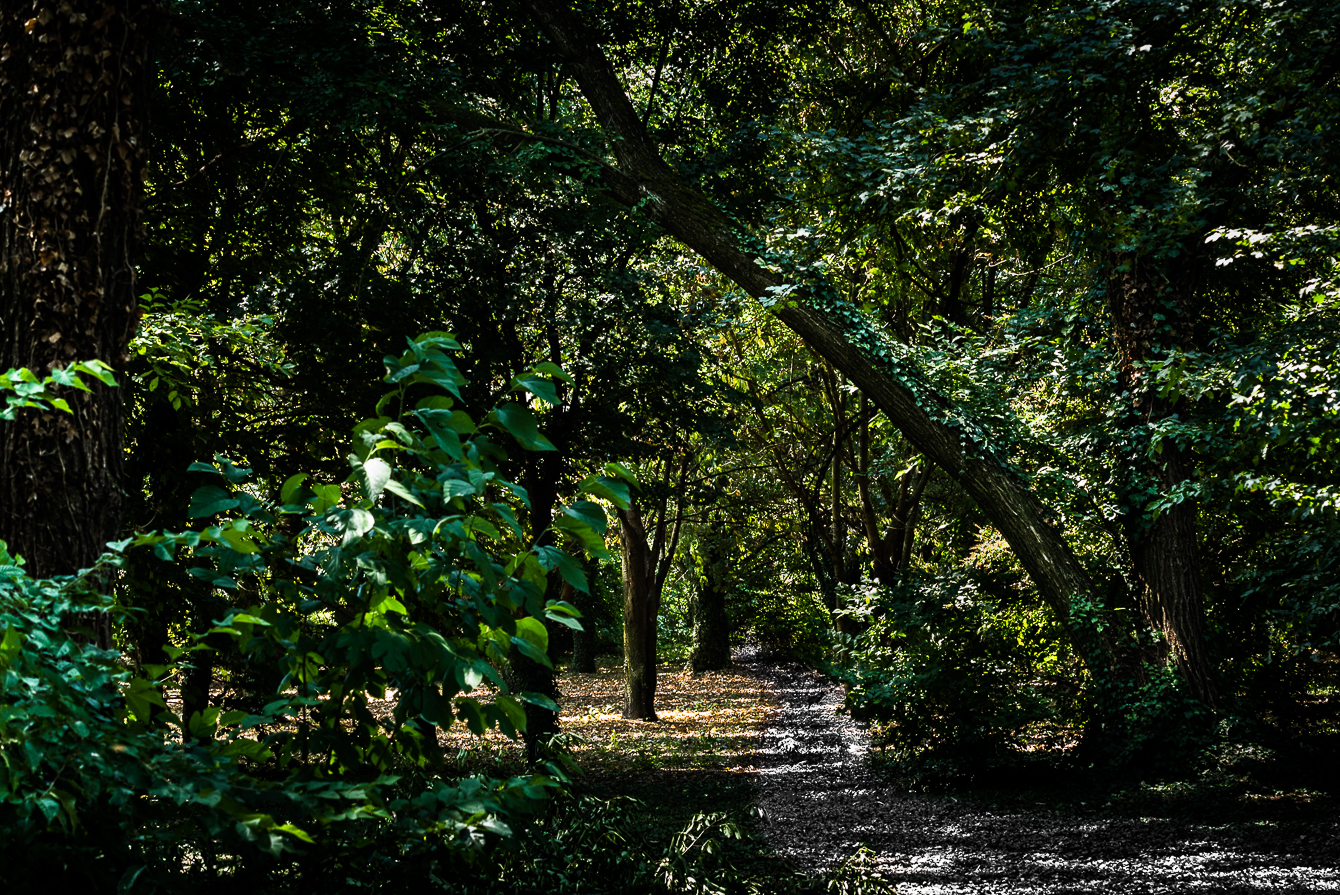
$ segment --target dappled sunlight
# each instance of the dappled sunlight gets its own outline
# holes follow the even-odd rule
[[[1269,892],[1340,891],[1340,874],[1335,865],[1340,826],[1323,818],[1304,827],[1301,815],[1287,809],[1276,814],[1242,815],[1243,805],[1212,818],[1180,817],[1175,801],[1163,805],[1156,816],[1133,816],[1049,790],[1046,802],[997,804],[953,795],[936,796],[912,791],[903,782],[879,774],[864,755],[868,734],[837,711],[842,689],[812,670],[794,664],[761,662],[756,666],[778,695],[779,703],[759,741],[758,801],[769,843],[801,869],[813,872],[832,869],[861,846],[870,850],[870,863],[903,895],[978,895],[985,893]],[[1162,787],[1148,786],[1151,796]]]

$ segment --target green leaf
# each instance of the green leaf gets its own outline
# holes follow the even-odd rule
[[[280,489],[280,503],[286,505],[295,505],[304,499],[301,495],[301,486],[309,477],[307,473],[298,473],[287,478]]]
[[[75,371],[87,373],[109,386],[117,386],[116,381],[109,366],[100,360],[95,359],[85,362],[79,362],[71,365]]]
[[[414,414],[437,442],[440,448],[455,460],[462,460],[464,455],[459,434],[454,427],[453,414],[448,410],[420,408],[415,410]]]
[[[355,508],[338,513],[344,527],[342,545],[346,546],[359,538],[374,527],[376,520],[372,513],[365,509]]]
[[[238,585],[235,580],[212,569],[199,567],[194,567],[188,570],[191,575],[215,587],[229,589],[237,589]]]
[[[408,615],[408,611],[401,601],[389,592],[384,592],[374,599],[372,605],[369,607],[371,611],[380,613],[393,612],[403,615]]]
[[[529,408],[521,404],[513,402],[504,404],[496,408],[493,413],[500,424],[527,450],[556,450],[555,446],[539,432],[534,415]]]
[[[239,506],[240,502],[218,486],[206,486],[195,491],[191,498],[188,508],[188,518],[199,518],[213,515],[233,509]]]
[[[637,484],[637,476],[625,465],[618,462],[610,462],[605,464],[604,469],[606,476],[621,479],[632,484]]]
[[[535,548],[536,555],[542,567],[548,571],[557,569],[564,581],[576,589],[584,593],[589,592],[589,587],[583,570],[563,551],[553,547],[541,546]]]
[[[359,480],[367,497],[375,501],[386,487],[392,476],[392,467],[385,461],[376,457],[371,457],[365,462],[361,464],[361,472],[359,476]]]
[[[527,376],[523,374],[513,379],[513,391],[528,391],[553,406],[558,406],[560,402],[554,385],[548,381],[535,376]]]
[[[565,382],[570,385],[574,385],[575,381],[572,376],[567,373],[558,365],[549,361],[545,361],[537,364],[532,368],[533,373],[547,375]]]
[[[533,617],[526,616],[516,620],[515,624],[516,634],[510,638],[511,642],[517,646],[523,654],[547,667],[552,667],[547,655],[548,641],[548,633],[541,621]]]
[[[583,493],[608,500],[618,508],[625,509],[630,508],[630,493],[628,484],[601,476],[589,476],[579,484],[579,490]]]
[[[500,695],[495,698],[494,706],[517,731],[524,731],[526,726],[526,719],[524,709],[514,697],[506,695]]]
[[[260,552],[260,547],[245,533],[232,528],[224,528],[221,532],[222,539],[236,552],[243,554],[251,554]]]
[[[607,519],[603,508],[593,502],[585,500],[578,500],[562,508],[562,513],[586,524],[594,531],[599,534],[604,534],[607,529]]]
[[[339,485],[330,484],[328,485],[313,485],[311,489],[314,497],[311,503],[313,512],[322,516],[341,503],[342,497]]]
[[[469,496],[477,493],[477,488],[472,482],[456,478],[452,478],[442,482],[443,494],[443,499],[449,501],[454,498],[460,496]]]
[[[548,619],[577,631],[582,631],[586,630],[577,618],[573,617],[576,613],[576,609],[565,603],[552,604],[546,608],[545,615]],[[573,610],[571,614],[565,612],[557,611],[559,606],[566,606]]]
[[[535,692],[527,691],[518,693],[515,696],[521,701],[532,704],[544,709],[555,712],[559,711],[558,705],[549,697],[541,693]]]
[[[559,516],[553,522],[553,527],[567,533],[580,541],[584,550],[594,559],[608,559],[610,553],[604,544],[604,537],[592,532],[590,525],[571,519],[567,516]]]
[[[457,716],[475,736],[482,736],[487,728],[485,715],[478,701],[469,697],[461,697],[456,700]]]
[[[422,508],[424,504],[404,485],[392,477],[386,481],[385,490],[414,505]]]

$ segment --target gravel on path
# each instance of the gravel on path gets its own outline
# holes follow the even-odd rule
[[[874,773],[867,759],[869,736],[862,726],[837,712],[843,697],[842,688],[818,672],[795,663],[775,660],[755,645],[737,650],[736,663],[768,684],[779,704],[761,735],[758,747],[758,801],[768,839],[780,854],[808,873],[828,872],[863,845],[875,854],[879,873],[904,895],[993,895],[997,893],[1303,893],[1340,891],[1340,819],[1316,826],[1303,836],[1269,827],[1213,826],[1153,818],[1117,818],[1063,811],[1041,814],[993,809],[938,796],[909,793]]]

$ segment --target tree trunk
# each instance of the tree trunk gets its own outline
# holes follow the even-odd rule
[[[532,507],[530,518],[531,532],[539,544],[548,545],[554,542],[553,532],[547,531],[553,520],[553,511],[558,502],[558,481],[564,470],[560,451],[528,452],[525,457],[526,484]],[[510,671],[509,687],[516,690],[539,693],[557,701],[560,695],[554,670],[516,651],[509,659]],[[542,757],[542,747],[559,729],[559,714],[555,711],[527,702],[524,706],[526,727],[523,738],[527,747],[528,758],[533,764]],[[564,585],[561,576],[554,570],[547,578],[544,598],[546,602],[561,597]],[[548,655],[552,663],[555,658],[552,639]],[[556,430],[561,428],[563,421],[561,417],[552,428]],[[561,436],[555,431],[555,444],[563,443]]]
[[[1190,498],[1166,509],[1151,521],[1151,504],[1190,478],[1181,450],[1170,439],[1162,442],[1160,451],[1151,458],[1150,433],[1153,426],[1179,413],[1183,401],[1164,399],[1147,379],[1141,363],[1165,357],[1170,350],[1189,345],[1195,320],[1186,301],[1192,290],[1192,271],[1187,265],[1162,278],[1136,257],[1115,254],[1110,260],[1108,295],[1122,388],[1130,401],[1125,421],[1130,440],[1122,466],[1126,476],[1122,495],[1124,532],[1130,546],[1141,610],[1149,624],[1163,636],[1163,660],[1170,654],[1196,697],[1209,704],[1215,701],[1214,674],[1206,649],[1195,504]]]
[[[657,669],[657,626],[662,590],[677,548],[682,520],[682,496],[690,462],[688,457],[679,460],[679,472],[673,492],[678,495],[673,523],[670,517],[670,497],[673,465],[666,459],[662,485],[664,494],[657,509],[651,545],[635,495],[631,500],[628,510],[618,509],[623,554],[625,671],[627,685],[624,718],[638,720],[657,721],[654,706]]]
[[[727,547],[729,534],[719,530],[720,522],[715,522],[700,540],[702,573],[692,603],[692,632],[693,644],[689,661],[689,669],[692,674],[728,669],[731,664],[728,617],[726,611],[726,597],[729,586],[730,564],[730,553]]]
[[[659,607],[658,595],[654,593],[653,558],[637,503],[634,499],[627,510],[619,510],[623,562],[622,569],[624,592],[624,645],[626,688],[626,699],[623,715],[625,719],[657,721],[654,706],[657,669],[657,637],[656,624]]]
[[[830,475],[830,547],[835,578],[839,584],[855,584],[846,560],[846,537],[844,507],[842,496],[842,458],[845,446],[844,430],[845,424],[845,397],[841,392],[839,378],[831,373],[825,377],[833,418],[832,453]],[[839,608],[831,605],[830,610]]]
[[[873,576],[880,582],[891,583],[900,571],[909,565],[914,518],[919,508],[921,496],[929,480],[933,466],[924,462],[899,477],[896,500],[885,490],[890,518],[887,528],[882,530],[870,491],[871,468],[870,453],[870,414],[867,400],[863,394],[861,402],[861,424],[859,428],[859,468],[857,472],[858,493],[861,503],[862,520],[873,559]]]
[[[75,361],[97,359],[123,370],[137,318],[134,265],[138,244],[138,208],[144,157],[148,3],[132,0],[112,6],[98,0],[78,0],[57,4],[7,0],[0,8],[0,370],[23,366],[42,377]],[[91,393],[70,389],[63,393],[73,412],[27,410],[0,428],[0,535],[38,577],[65,574],[91,566],[119,531],[122,502],[122,402],[119,390],[94,383]]]
[[[571,670],[578,673],[596,673],[595,659],[597,643],[595,612],[599,602],[597,584],[598,562],[589,559],[585,565],[585,572],[590,590],[588,595],[574,589],[572,596],[572,602],[582,614],[582,630],[574,631],[572,637],[573,650]]]

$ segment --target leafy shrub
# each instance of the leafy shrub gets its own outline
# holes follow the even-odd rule
[[[500,475],[508,440],[530,450],[551,449],[523,400],[508,401],[477,422],[454,405],[463,378],[447,353],[460,347],[448,336],[430,333],[387,362],[390,391],[378,406],[396,411],[356,426],[347,482],[308,485],[306,476],[293,476],[273,503],[231,462],[196,466],[221,478],[193,495],[190,515],[214,522],[198,532],[144,534],[113,545],[105,563],[114,567],[127,550],[153,550],[162,560],[188,563],[190,573],[213,588],[245,594],[203,634],[172,654],[176,664],[132,676],[116,653],[89,648],[72,635],[85,613],[113,611],[97,584],[109,580],[105,567],[71,578],[35,582],[8,554],[0,553],[0,665],[5,690],[0,717],[0,840],[7,882],[79,876],[88,889],[183,890],[243,879],[272,890],[427,883],[446,868],[473,865],[563,781],[563,768],[552,761],[529,774],[504,780],[445,777],[435,732],[459,721],[478,734],[494,727],[514,736],[526,728],[525,703],[554,707],[543,694],[512,692],[498,669],[518,653],[547,666],[545,620],[576,626],[573,607],[543,598],[551,570],[584,591],[583,571],[557,545],[563,537],[602,557],[604,511],[585,498],[560,509],[550,541],[524,530],[514,507],[527,505],[526,492]],[[279,666],[270,691],[256,694],[254,711],[210,707],[183,718],[168,710],[161,681],[222,653]],[[514,381],[512,393],[557,401],[548,377],[564,375],[549,365]],[[617,502],[626,499],[623,484],[593,475],[581,490]],[[498,689],[491,700],[463,695],[486,679]],[[390,718],[373,712],[371,698],[392,698]]]
[[[753,620],[749,630],[763,643],[782,652],[804,654],[818,654],[825,642],[830,628],[829,614],[816,591],[799,589],[779,592],[770,590],[757,592]]]
[[[1107,774],[1159,774],[1184,770],[1214,743],[1215,713],[1193,697],[1173,664],[1157,665],[1146,662],[1136,669],[1102,675],[1088,681],[1082,698],[1087,716],[1085,734],[1079,756],[1083,764]],[[1072,623],[1077,631],[1093,633],[1104,623],[1096,604],[1078,598],[1071,603]]]
[[[908,577],[891,587],[869,586],[859,588],[849,613],[865,624],[863,632],[845,640],[834,670],[848,688],[846,704],[853,716],[880,723],[885,741],[903,758],[966,757],[998,753],[1018,743],[1026,726],[1053,717],[1053,706],[1029,685],[1030,668],[1023,667],[1016,637],[979,594],[971,578],[961,574],[946,574],[926,579]]]
[[[879,878],[873,854],[862,848],[823,879],[808,878],[770,862],[777,872],[767,874],[745,868],[738,859],[743,851],[755,846],[747,832],[721,812],[699,812],[667,839],[649,834],[645,822],[646,805],[627,796],[608,799],[564,794],[550,801],[545,812],[523,826],[468,877],[460,880],[461,891],[470,895],[502,895],[519,891],[572,895],[613,892],[700,895],[796,895],[825,892],[841,895],[874,895],[893,891]]]

